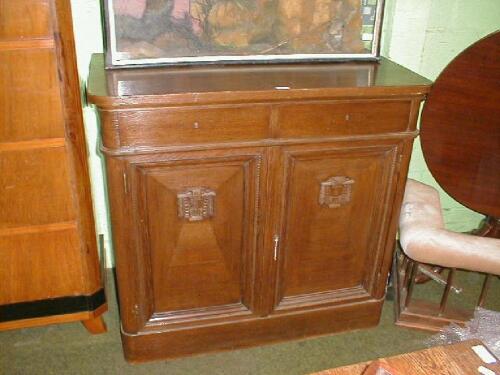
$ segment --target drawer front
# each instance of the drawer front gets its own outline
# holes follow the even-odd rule
[[[284,105],[279,108],[277,137],[283,138],[296,137],[337,136],[362,135],[400,132],[408,130],[410,118],[411,101],[359,101],[357,102],[331,102],[308,104],[302,104]]]
[[[119,124],[119,137],[121,146],[155,146],[188,144],[211,143],[234,141],[247,141],[256,140],[268,137],[269,128],[270,110],[269,106],[253,106],[251,107],[231,107],[203,109],[176,109],[142,110],[120,113]]]

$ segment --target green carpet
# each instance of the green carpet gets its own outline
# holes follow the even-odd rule
[[[114,296],[114,287],[111,282],[107,289],[110,309],[105,318],[109,330],[107,334],[93,336],[88,334],[80,323],[66,324],[12,331],[0,332],[0,375],[58,374],[164,374],[168,375],[187,374],[202,374],[206,375],[221,374],[241,375],[250,374],[304,374],[338,366],[406,352],[424,348],[429,334],[419,331],[400,328],[393,325],[393,302],[388,300],[385,304],[380,325],[376,328],[287,343],[261,346],[255,348],[187,358],[166,362],[156,362],[130,366],[123,358],[119,333],[119,325],[117,308]],[[462,272],[457,279],[458,285],[466,288],[462,295],[466,305],[472,305],[482,280],[480,275]],[[500,310],[500,281],[497,277],[493,283],[487,308]],[[419,286],[418,293],[439,295],[440,287],[429,283],[424,286]]]

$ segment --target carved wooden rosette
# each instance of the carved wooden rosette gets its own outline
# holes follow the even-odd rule
[[[321,185],[319,199],[319,203],[321,206],[325,206],[329,208],[337,208],[347,204],[351,201],[352,195],[352,188],[355,181],[347,176],[336,176],[328,179],[328,180],[321,182]]]
[[[201,221],[209,218],[214,215],[214,199],[216,194],[213,190],[203,187],[191,187],[177,194],[178,206],[178,217],[190,221]]]

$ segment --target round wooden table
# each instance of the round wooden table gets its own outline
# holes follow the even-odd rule
[[[422,115],[421,140],[424,157],[431,172],[443,189],[452,197],[465,206],[487,216],[485,223],[475,234],[499,238],[500,234],[500,31],[482,39],[465,50],[450,63],[437,79],[429,95]]]

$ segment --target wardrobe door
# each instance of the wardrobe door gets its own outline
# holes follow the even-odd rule
[[[247,154],[236,151],[224,152],[184,152],[166,155],[140,163],[131,163],[130,167],[133,171],[134,193],[136,204],[134,222],[139,234],[137,245],[144,257],[144,268],[140,270],[141,284],[149,285],[143,305],[151,307],[142,324],[149,325],[171,323],[198,324],[209,319],[231,319],[238,316],[253,314],[255,293],[254,288],[255,256],[257,245],[257,225],[262,155],[260,150],[249,150]]]
[[[306,309],[319,304],[337,304],[372,298],[372,284],[381,262],[391,205],[394,198],[396,168],[398,156],[397,143],[383,144],[329,145],[296,146],[283,147],[281,152],[282,184],[282,200],[281,231],[276,233],[277,249],[277,286],[275,299],[276,309]]]

